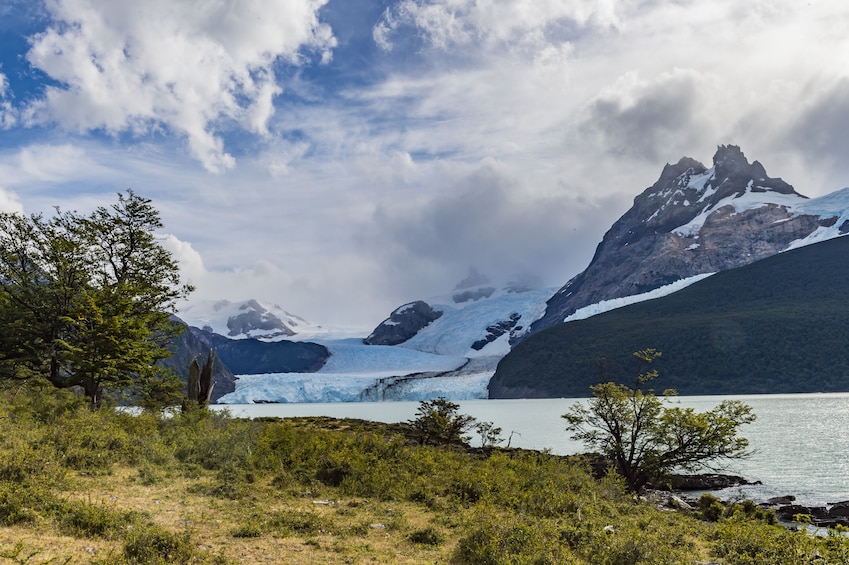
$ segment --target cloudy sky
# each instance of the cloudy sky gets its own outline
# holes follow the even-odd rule
[[[203,0],[0,0],[0,209],[50,213],[53,206],[82,211],[114,202],[116,192],[130,187],[152,200],[164,217],[166,239],[201,298],[263,298],[317,323],[373,327],[401,303],[448,292],[473,267],[496,278],[534,277],[558,287],[585,267],[604,232],[659,175],[664,164],[688,155],[709,164],[717,145],[732,143],[810,197],[849,186],[849,11],[844,0]]]

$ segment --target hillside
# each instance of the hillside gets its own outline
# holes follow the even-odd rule
[[[631,385],[637,368],[631,352],[652,346],[664,353],[656,365],[662,375],[654,384],[657,389],[673,388],[683,395],[848,391],[849,387],[849,323],[849,238],[838,238],[770,257],[753,264],[719,273],[668,296],[620,308],[590,318],[558,325],[529,337],[502,360],[489,386],[490,398],[543,397],[587,397],[589,386],[600,381],[599,360],[606,357],[608,369],[616,381]]]

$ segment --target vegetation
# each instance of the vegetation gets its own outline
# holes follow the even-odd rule
[[[456,444],[465,445],[471,437],[465,434],[476,425],[475,418],[459,413],[459,405],[447,400],[443,396],[433,400],[421,401],[415,418],[409,422],[415,438],[423,445],[445,445]]]
[[[597,382],[597,360],[606,355],[612,381],[621,384],[632,384],[632,353],[650,343],[666,354],[656,363],[669,387],[687,395],[849,391],[849,326],[845,322],[849,315],[849,238],[839,238],[789,251],[738,269],[721,272],[671,295],[549,328],[525,339],[502,360],[489,389],[497,396],[509,396],[518,392],[548,397],[585,397],[589,387]]]
[[[168,317],[175,301],[186,296],[192,288],[180,282],[176,263],[155,237],[154,230],[162,226],[158,213],[149,200],[130,191],[118,195],[118,202],[110,207],[100,207],[88,215],[58,211],[49,220],[42,216],[0,213],[0,324],[4,329],[0,338],[0,376],[17,380],[41,379],[59,388],[81,386],[93,407],[99,406],[104,389],[120,391],[139,387],[152,378],[164,379],[154,362],[171,355],[164,347],[178,326],[170,323]]]
[[[708,467],[715,461],[745,457],[748,441],[737,434],[739,426],[754,421],[755,416],[749,406],[739,401],[722,401],[714,410],[698,413],[691,408],[684,409],[667,405],[651,391],[643,392],[639,387],[659,376],[657,369],[641,371],[637,376],[635,389],[609,382],[590,387],[593,396],[587,404],[575,403],[563,417],[568,421],[567,430],[574,432],[572,437],[605,456],[623,478],[631,491],[638,492],[648,483],[657,484],[672,471],[694,471]],[[652,348],[633,353],[646,367],[662,355]],[[671,396],[675,391],[667,391],[664,396]]]
[[[147,411],[135,416],[109,408],[90,412],[85,401],[52,387],[33,389],[30,385],[0,392],[0,564],[91,563],[97,565],[159,564],[352,563],[556,564],[677,563],[841,563],[849,554],[849,540],[843,536],[815,537],[774,525],[774,516],[750,503],[725,504],[706,497],[693,512],[663,512],[644,499],[634,497],[616,475],[594,479],[582,459],[515,450],[419,445],[409,425],[322,418],[243,420],[213,411],[192,410],[167,417]]]

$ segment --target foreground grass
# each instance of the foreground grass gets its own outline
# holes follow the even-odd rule
[[[248,421],[200,411],[164,418],[149,414],[132,416],[105,409],[93,414],[78,400],[56,391],[17,390],[0,392],[0,563],[39,565],[73,563],[122,564],[381,563],[533,564],[558,563],[849,563],[849,541],[842,536],[815,538],[769,524],[770,517],[749,504],[727,508],[707,499],[703,509],[689,514],[662,511],[626,493],[616,478],[594,479],[582,463],[545,454],[513,451],[470,452],[460,449],[415,446],[404,436],[404,426],[324,419],[263,420]]]

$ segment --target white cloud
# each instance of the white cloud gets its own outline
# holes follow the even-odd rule
[[[0,176],[7,185],[24,188],[35,183],[46,183],[51,184],[77,180],[84,178],[98,178],[105,179],[112,175],[108,167],[90,155],[83,146],[67,143],[57,144],[37,144],[24,147],[15,152],[0,158]]]
[[[200,254],[196,251],[190,243],[181,240],[173,234],[163,234],[158,237],[158,241],[165,249],[171,253],[173,259],[180,266],[180,273],[183,280],[191,284],[195,284],[199,281],[204,279],[208,274]]]
[[[15,213],[23,213],[24,209],[18,195],[13,192],[0,187],[0,212]]]
[[[387,9],[373,31],[374,38],[383,49],[392,50],[394,34],[403,27],[412,26],[424,34],[430,44],[440,50],[476,43],[537,47],[545,44],[553,37],[575,33],[570,27],[614,28],[620,25],[620,12],[628,9],[635,2],[608,0],[517,0],[509,2],[489,0],[403,0]]]
[[[266,124],[273,111],[272,98],[281,91],[274,81],[273,65],[279,58],[296,64],[304,48],[319,50],[326,61],[336,43],[329,28],[318,21],[317,12],[328,0],[224,0],[220,2],[155,0],[138,3],[115,2],[111,0],[54,0],[46,4],[55,24],[33,38],[28,61],[62,85],[48,87],[44,97],[29,110],[32,123],[56,122],[68,129],[83,131],[101,129],[110,133],[129,132],[142,134],[163,126],[185,136],[191,153],[210,171],[221,172],[234,166],[234,158],[225,149],[219,130],[232,120],[261,135],[267,134]]]
[[[18,124],[18,117],[17,112],[13,107],[10,101],[6,100],[7,94],[9,91],[9,85],[8,78],[2,73],[0,73],[0,130],[6,129],[10,129]]]

